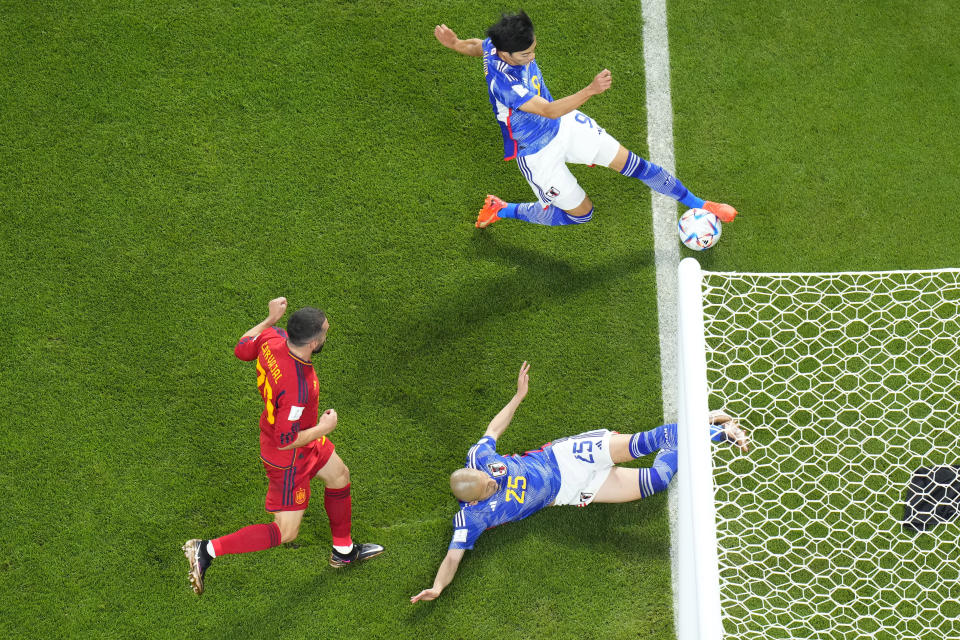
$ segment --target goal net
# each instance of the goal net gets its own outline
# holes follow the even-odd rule
[[[818,274],[702,273],[694,260],[686,259],[680,269],[680,424],[680,545],[678,637],[766,640],[773,638],[848,640],[864,638],[891,640],[960,638],[960,518],[953,517],[960,500],[952,475],[935,473],[960,465],[960,270]],[[752,437],[752,450],[744,455],[733,447],[701,445],[707,404],[741,418]],[[907,500],[932,508],[919,532],[903,526]]]

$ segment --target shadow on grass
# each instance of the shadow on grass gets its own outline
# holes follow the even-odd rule
[[[421,394],[424,380],[443,380],[463,370],[463,351],[478,340],[476,329],[512,314],[536,313],[540,308],[554,305],[558,299],[566,301],[649,267],[653,259],[652,251],[638,251],[625,256],[618,256],[599,264],[579,267],[535,249],[507,244],[488,233],[477,233],[471,242],[477,258],[510,267],[510,272],[486,281],[480,286],[466,285],[438,299],[398,327],[395,337],[384,340],[385,344],[396,345],[388,357],[389,395],[385,400],[401,408],[409,418],[423,425],[446,425],[451,419],[437,409],[436,397],[430,392]],[[478,422],[486,422],[500,407],[491,405],[489,416],[478,416]],[[478,386],[474,390],[482,397],[486,392]],[[509,372],[504,372],[504,380],[509,380]]]

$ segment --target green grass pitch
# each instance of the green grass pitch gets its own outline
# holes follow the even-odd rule
[[[464,37],[479,36],[501,8],[466,2],[33,2],[0,0],[0,307],[6,331],[0,361],[3,414],[0,482],[6,501],[0,551],[0,636],[9,637],[180,638],[184,637],[673,638],[666,499],[659,497],[630,505],[549,511],[484,535],[440,600],[411,606],[407,598],[430,584],[449,539],[453,509],[445,479],[509,396],[521,360],[531,360],[531,393],[501,443],[504,451],[526,450],[552,438],[600,426],[628,432],[661,422],[655,276],[648,190],[601,168],[575,171],[598,207],[590,225],[558,230],[506,222],[480,233],[471,224],[485,193],[529,201],[530,190],[514,166],[502,162],[478,61],[457,56],[435,43],[432,27],[443,21]],[[668,3],[678,176],[699,195],[736,204],[743,214],[702,261],[709,270],[834,270],[957,266],[958,250],[950,224],[958,192],[960,31],[948,3],[775,1],[740,7],[717,1]],[[322,402],[342,417],[334,439],[353,475],[355,536],[386,545],[385,556],[355,571],[335,573],[325,566],[330,536],[321,503],[314,500],[294,547],[223,559],[212,568],[202,600],[190,592],[180,545],[186,538],[217,536],[268,518],[261,508],[265,482],[257,457],[257,400],[252,369],[231,355],[237,336],[264,317],[269,297],[325,307],[333,328],[318,366]],[[555,97],[579,90],[604,66],[614,71],[614,88],[583,108],[630,149],[647,153],[640,2],[619,0],[600,3],[534,1],[523,4],[537,24],[539,62]]]

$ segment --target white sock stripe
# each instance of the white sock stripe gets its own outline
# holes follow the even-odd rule
[[[469,455],[469,460],[471,468],[477,468],[476,457],[476,453],[479,447],[479,444],[473,446],[470,450]]]

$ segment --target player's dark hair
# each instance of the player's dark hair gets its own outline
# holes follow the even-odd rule
[[[305,307],[298,310],[291,315],[288,320],[286,329],[290,342],[297,346],[304,346],[319,335],[322,331],[326,317],[324,311],[311,307]]]
[[[534,41],[534,30],[532,21],[522,9],[515,14],[502,14],[500,20],[489,28],[486,33],[497,50],[509,53],[522,51],[530,47]]]

